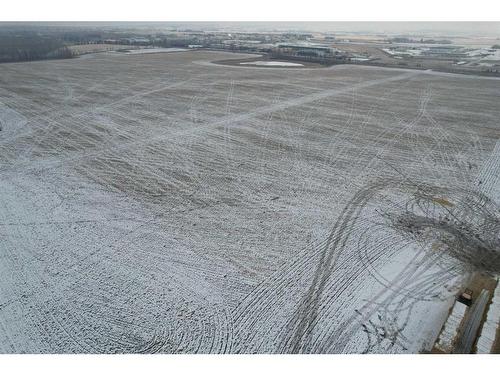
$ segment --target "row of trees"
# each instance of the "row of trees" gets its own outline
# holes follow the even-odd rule
[[[35,33],[0,33],[0,62],[9,62],[28,61],[50,59],[69,58],[73,57],[73,53],[68,49],[60,39],[41,36]]]

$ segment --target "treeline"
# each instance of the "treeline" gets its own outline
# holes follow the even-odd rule
[[[36,33],[14,33],[2,32],[0,35],[0,62],[13,62],[68,58],[73,57],[73,53],[66,47],[61,39],[47,36],[42,36]]]

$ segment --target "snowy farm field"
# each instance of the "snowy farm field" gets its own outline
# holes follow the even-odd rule
[[[464,278],[475,270],[500,271],[498,253],[492,255],[474,242],[495,243],[490,233],[498,233],[498,205],[500,201],[500,83],[499,79],[419,71],[343,65],[328,68],[233,66],[211,63],[246,55],[200,51],[141,54],[101,53],[74,59],[0,65],[0,353],[416,353],[432,349]]]

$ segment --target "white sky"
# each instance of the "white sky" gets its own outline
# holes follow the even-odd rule
[[[500,0],[411,0],[289,0],[126,0],[2,0],[0,7],[0,21],[110,21],[114,20],[129,21],[454,21],[500,21]]]

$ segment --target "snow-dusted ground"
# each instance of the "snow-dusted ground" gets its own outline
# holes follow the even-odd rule
[[[490,194],[497,194],[491,182],[498,163],[495,146],[500,134],[499,81],[423,72],[347,66],[329,69],[236,69],[193,62],[222,60],[240,55],[193,51],[180,53],[135,55],[103,54],[81,59],[0,65],[0,282],[0,352],[181,352],[185,353],[284,352],[416,352],[432,346],[445,319],[461,276],[459,266],[430,246],[412,242],[386,225],[383,212],[407,200],[413,190],[405,181],[448,187],[487,188]]]

